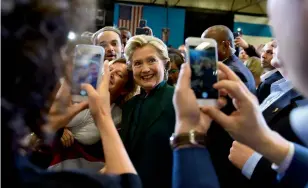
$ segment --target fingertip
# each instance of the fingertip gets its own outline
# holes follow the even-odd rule
[[[212,108],[214,107],[210,106],[203,106],[199,108],[201,109],[200,110],[204,113],[208,113],[211,109]]]
[[[190,88],[190,80],[191,74],[190,70],[189,65],[188,63],[184,63],[181,65],[180,74],[179,72],[178,82],[176,86],[176,88]]]
[[[184,63],[181,65],[181,69],[184,69],[187,64],[188,63]]]
[[[231,154],[228,155],[228,160],[231,161]],[[228,153],[231,153],[231,149],[230,152]]]
[[[227,79],[227,75],[220,70],[217,71],[218,76],[218,80],[223,80]]]
[[[84,90],[87,86],[87,84],[83,83],[81,85],[82,90],[83,88]]]
[[[220,109],[226,106],[227,104],[227,100],[226,99],[221,97],[221,99],[220,97],[217,101],[217,107]]]
[[[217,89],[217,88],[219,84],[220,83],[215,83],[214,85],[213,83],[213,88]]]
[[[104,66],[108,65],[109,67],[109,60],[105,60],[104,62]]]
[[[236,141],[233,141],[232,144],[233,147],[236,143]]]

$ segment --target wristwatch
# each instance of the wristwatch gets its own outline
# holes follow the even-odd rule
[[[206,136],[205,133],[201,133],[194,130],[190,130],[188,133],[176,134],[174,132],[170,138],[170,144],[172,148],[173,149],[174,149],[180,146],[186,145],[201,146],[205,146],[206,142],[205,140]]]

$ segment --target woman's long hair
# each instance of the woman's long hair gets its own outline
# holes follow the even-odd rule
[[[14,180],[10,183],[18,183],[15,160],[14,156],[21,148],[20,140],[29,132],[34,132],[41,137],[41,125],[45,124],[46,120],[46,115],[49,110],[51,102],[51,95],[55,89],[60,77],[64,74],[65,66],[60,55],[60,50],[66,43],[68,31],[72,29],[77,32],[86,29],[85,25],[80,23],[80,12],[75,12],[82,4],[80,0],[56,0],[52,1],[36,0],[5,0],[1,2],[1,13],[2,21],[1,25],[2,55],[2,70],[3,76],[1,101],[2,119],[2,130],[6,137],[2,157],[4,157],[8,166],[4,174],[6,180]],[[89,21],[84,22],[89,24]]]
[[[140,87],[135,83],[132,70],[128,69],[127,68],[128,74],[128,79],[124,87],[127,92],[128,93],[124,95],[119,97],[116,101],[116,103],[120,106],[121,106],[130,99],[140,92]],[[127,64],[127,63],[126,59],[122,58],[121,58],[114,60],[109,63],[109,66],[115,63],[118,63]]]

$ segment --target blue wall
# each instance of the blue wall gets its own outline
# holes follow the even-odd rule
[[[185,11],[184,9],[176,8],[169,8],[168,13],[168,28],[170,28],[169,40],[168,44],[174,46],[172,47],[176,48],[182,44],[184,44],[184,39],[185,17]],[[166,10],[164,7],[152,6],[144,6],[143,9],[143,19],[147,19],[147,25],[152,28],[154,35],[155,36],[161,39],[162,37],[162,28],[167,27],[166,19],[167,15]],[[119,12],[119,5],[115,3],[114,16],[114,25],[117,25],[118,21]]]

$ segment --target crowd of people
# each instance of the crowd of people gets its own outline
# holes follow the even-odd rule
[[[2,7],[2,58],[4,70],[17,70],[7,76],[2,86],[1,107],[3,122],[2,131],[6,137],[2,149],[6,167],[3,175],[12,187],[156,187],[192,188],[241,187],[308,187],[308,101],[307,68],[304,56],[307,51],[305,44],[308,39],[308,22],[304,21],[308,14],[308,0],[295,1],[291,4],[286,0],[268,0],[268,11],[275,38],[263,46],[261,50],[248,43],[240,36],[235,38],[231,30],[224,25],[215,25],[200,33],[201,38],[211,38],[217,41],[218,61],[218,82],[212,86],[219,91],[217,106],[199,106],[194,92],[191,88],[192,69],[186,61],[188,55],[184,44],[177,49],[168,48],[164,42],[150,33],[146,35],[132,35],[127,28],[104,27],[94,33],[84,32],[90,22],[79,23],[82,16],[75,12],[76,7],[84,4],[77,1],[24,1],[14,0],[11,6]],[[96,84],[82,82],[81,87],[87,94],[89,100],[73,103],[71,93],[73,80],[72,75],[73,54],[66,41],[67,33],[73,28],[83,34],[84,40],[93,45],[102,46],[105,51],[102,79]],[[239,57],[234,54],[236,45],[241,49]]]

